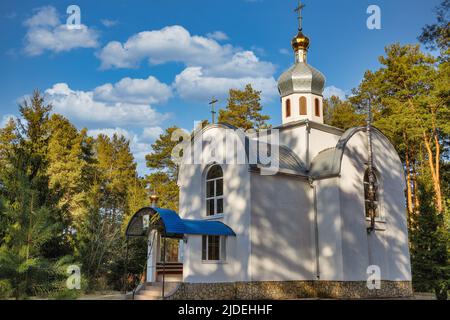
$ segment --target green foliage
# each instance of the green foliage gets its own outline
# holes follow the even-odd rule
[[[150,190],[155,191],[159,195],[158,206],[174,210],[178,212],[178,197],[179,189],[176,180],[170,178],[168,174],[164,172],[156,172],[147,176],[146,180],[148,183]]]
[[[446,298],[447,291],[450,286],[450,272],[448,244],[449,242],[449,230],[444,221],[444,216],[437,213],[432,200],[432,192],[421,183],[421,203],[420,212],[410,232],[411,246],[411,256],[413,276],[413,285],[416,291],[435,291],[436,295],[442,299]]]
[[[406,45],[394,44],[387,47],[385,56],[380,57],[381,68],[375,71],[366,71],[363,80],[348,101],[343,102],[334,97],[324,102],[326,123],[345,129],[362,123],[369,102],[374,112],[374,125],[386,134],[399,153],[404,165],[407,178],[408,212],[411,255],[414,290],[419,291],[434,291],[439,299],[445,299],[450,285],[450,181],[449,160],[450,110],[449,106],[450,96],[450,68],[448,60],[448,40],[449,24],[440,17],[438,25],[428,29],[428,34],[423,34],[421,39],[427,43],[437,45],[445,55],[438,60],[420,51],[419,45]],[[442,199],[443,209],[437,210],[438,199]],[[445,0],[440,10],[445,6],[449,7],[449,1]]]
[[[349,101],[341,101],[337,96],[333,96],[328,99],[324,99],[324,120],[325,124],[326,124],[346,130],[350,128],[359,126],[364,125],[365,121],[365,115],[360,113]]]
[[[119,135],[88,137],[86,129],[78,130],[69,120],[58,114],[51,115],[52,106],[46,104],[42,95],[37,91],[19,106],[20,120],[10,120],[0,131],[0,298],[24,298],[35,296],[56,299],[76,299],[81,291],[66,289],[67,265],[74,264],[81,266],[83,290],[110,289],[122,289],[126,258],[125,226],[134,212],[149,204],[146,187],[159,195],[159,206],[178,211],[178,166],[171,160],[172,151],[179,141],[172,141],[172,135],[177,127],[168,128],[152,145],[152,153],[146,156],[147,166],[153,171],[145,178],[138,177],[135,162],[127,140]],[[324,101],[324,116],[327,124],[345,129],[364,124],[367,103],[373,106],[375,125],[388,136],[400,154],[410,186],[416,202],[410,216],[410,233],[414,288],[418,290],[435,291],[439,298],[445,298],[449,287],[450,243],[450,141],[450,77],[448,0],[443,0],[437,11],[437,22],[424,28],[420,39],[427,47],[440,50],[441,56],[437,59],[420,51],[420,46],[394,44],[387,47],[378,70],[366,72],[362,82],[353,92],[353,96],[345,101],[332,97]],[[262,114],[261,93],[248,85],[242,90],[230,90],[226,110],[219,110],[219,120],[245,130],[267,128],[269,117]],[[128,248],[128,271],[132,274],[143,274],[147,252],[146,239],[131,239]],[[441,192],[444,211],[436,210],[437,191]]]
[[[254,90],[250,84],[247,84],[244,90],[230,89],[229,94],[228,103],[225,110],[219,110],[219,122],[226,123],[244,130],[253,129],[264,129],[270,127],[267,123],[270,117],[262,114],[261,96],[261,92]]]
[[[10,281],[6,279],[2,279],[4,280],[0,280],[0,299],[7,299],[13,296],[13,288]]]
[[[158,206],[178,211],[178,199],[179,189],[177,183],[178,172],[179,168],[172,160],[172,151],[179,142],[178,140],[172,138],[174,131],[178,130],[178,127],[170,127],[158,138],[152,146],[152,153],[146,156],[147,166],[154,171],[146,177],[145,182],[151,192],[156,192],[159,197]]]
[[[450,0],[442,0],[442,2],[436,9],[437,22],[435,24],[427,25],[423,28],[422,34],[420,35],[419,40],[426,45],[429,49],[440,49],[442,54],[448,56],[449,52],[448,51],[450,44]]]
[[[152,145],[152,153],[146,156],[147,166],[148,168],[164,172],[172,179],[176,179],[178,172],[178,167],[172,160],[172,150],[179,142],[173,138],[173,133],[180,128],[174,126],[169,128],[162,134],[159,137]]]
[[[21,121],[10,121],[0,132],[0,273],[1,293],[3,297],[25,298],[29,296],[56,298],[76,298],[81,292],[68,290],[65,283],[67,278],[66,269],[68,264],[76,264],[81,266],[84,290],[100,285],[104,288],[119,287],[121,274],[115,273],[123,270],[123,262],[125,240],[122,233],[124,221],[145,202],[144,181],[137,176],[136,164],[129,148],[129,141],[116,135],[111,138],[101,135],[96,139],[88,137],[85,129],[79,131],[65,118],[56,114],[50,116],[51,106],[45,105],[43,97],[36,91],[30,99],[22,103],[19,109],[21,113]]]

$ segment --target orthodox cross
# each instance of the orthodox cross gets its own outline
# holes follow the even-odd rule
[[[375,217],[376,213],[375,196],[376,188],[374,178],[374,167],[373,156],[372,121],[372,110],[371,99],[369,98],[367,102],[367,113],[366,126],[366,130],[368,145],[368,161],[369,195],[369,204],[370,222],[370,226],[367,231],[370,233],[375,230]]]
[[[211,105],[212,122],[213,125],[215,122],[215,116],[217,112],[215,110],[215,103],[219,102],[218,101],[216,98],[212,97],[212,99],[210,103],[208,104]]]
[[[298,15],[299,31],[302,31],[302,11],[305,7],[305,5],[301,3],[301,0],[299,0],[299,2],[298,7],[294,10]]]

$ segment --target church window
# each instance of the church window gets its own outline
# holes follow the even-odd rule
[[[373,193],[371,196],[370,187],[369,174],[369,170],[367,169],[364,176],[364,189],[365,205],[365,209],[366,217],[370,218],[373,211],[374,213],[374,217],[379,217],[378,202],[379,202],[378,191],[378,180],[376,175],[374,171],[372,174],[373,180]],[[373,199],[373,206],[371,203]]]
[[[212,216],[218,214],[222,214],[224,211],[224,204],[223,181],[223,173],[222,169],[220,165],[214,165],[207,171],[206,184],[206,212],[207,216]]]
[[[306,97],[301,97],[299,101],[300,107],[300,115],[307,115],[307,102]]]
[[[320,117],[320,102],[318,98],[316,98],[315,101],[315,116]]]
[[[290,117],[291,115],[291,101],[292,100],[288,99],[286,101],[286,117]]]
[[[204,235],[206,236],[202,236],[202,261],[225,261],[226,257],[226,237],[222,236],[208,236]]]

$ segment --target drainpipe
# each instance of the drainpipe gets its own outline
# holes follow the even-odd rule
[[[317,195],[316,184],[315,186],[314,181],[310,176],[309,180],[310,186],[312,189],[313,198],[314,218],[314,233],[315,239],[314,237],[315,245],[315,258],[316,272],[316,276],[317,280],[320,280],[320,262],[319,258],[320,254],[319,245],[319,239],[318,220],[317,199]]]
[[[310,136],[311,128],[309,120],[307,120],[306,123],[306,130],[305,134],[306,142],[306,148],[305,161],[306,169],[309,170],[310,168]]]

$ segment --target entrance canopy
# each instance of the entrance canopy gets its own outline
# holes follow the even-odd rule
[[[184,235],[200,235],[223,236],[236,236],[233,230],[228,226],[221,222],[217,221],[195,220],[183,219],[173,210],[159,208],[145,207],[136,212],[130,221],[125,232],[127,237],[134,237],[147,236],[149,229],[157,229],[164,237],[173,238],[183,238]]]

